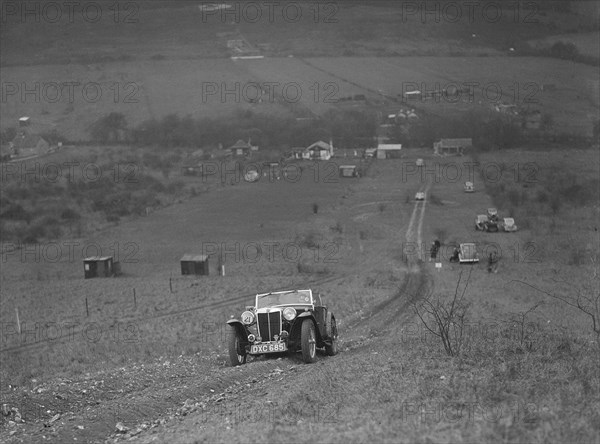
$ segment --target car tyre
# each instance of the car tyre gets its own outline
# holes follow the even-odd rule
[[[301,347],[303,359],[305,363],[314,363],[316,360],[316,335],[315,328],[314,324],[311,319],[305,319],[302,324],[301,329]]]
[[[229,354],[230,362],[231,366],[236,366],[241,365],[246,363],[247,354],[242,344],[243,338],[241,333],[238,328],[233,327],[230,331],[228,343]]]
[[[336,322],[334,317],[329,312],[328,314],[326,328],[326,330],[330,336],[328,339],[332,342],[330,345],[325,344],[325,351],[328,356],[335,356],[338,352],[338,335]]]

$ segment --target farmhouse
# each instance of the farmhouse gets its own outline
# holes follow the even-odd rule
[[[48,142],[40,136],[36,134],[30,134],[25,131],[20,131],[9,144],[9,148],[13,151],[14,155],[20,157],[27,157],[39,155],[47,153],[49,150],[50,146]]]
[[[463,155],[465,149],[472,147],[472,138],[463,138],[461,139],[442,139],[438,142],[434,142],[434,154],[439,155]]]
[[[84,279],[99,277],[109,277],[113,276],[116,272],[118,268],[118,262],[113,262],[113,256],[106,256],[102,257],[98,256],[91,256],[93,257],[88,257],[83,260],[84,268]]]
[[[181,267],[181,271],[182,275],[209,275],[209,264],[207,255],[200,255],[186,254],[180,259]]]
[[[32,121],[30,117],[25,116],[18,119],[18,126],[17,133],[13,140],[8,145],[8,150],[16,157],[28,157],[35,156],[47,153],[50,148],[50,144],[32,129]]]
[[[302,158],[310,160],[329,160],[333,155],[333,150],[332,141],[328,144],[322,141],[319,141],[312,144],[308,147],[302,152]]]
[[[251,145],[250,140],[247,143],[240,139],[233,146],[229,147],[229,151],[233,157],[250,157],[253,150],[254,151],[258,151],[258,146]]]
[[[376,152],[376,159],[384,159],[401,158],[401,152],[402,144],[383,144],[379,143]]]

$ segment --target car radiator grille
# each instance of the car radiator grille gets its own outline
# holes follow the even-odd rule
[[[259,334],[263,341],[272,341],[274,335],[279,335],[281,331],[281,311],[276,311],[268,313],[258,313],[258,324]]]

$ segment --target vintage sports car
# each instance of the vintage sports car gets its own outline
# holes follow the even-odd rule
[[[263,355],[282,352],[293,353],[300,351],[305,363],[316,362],[316,348],[324,348],[327,355],[332,356],[338,353],[338,332],[335,318],[332,313],[322,302],[320,294],[308,289],[272,292],[257,294],[254,306],[247,307],[239,319],[233,318],[226,322],[231,327],[228,344],[230,361],[232,366],[244,364],[248,355]]]

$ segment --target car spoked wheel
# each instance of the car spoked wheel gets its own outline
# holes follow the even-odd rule
[[[311,319],[307,319],[302,322],[301,337],[301,346],[303,359],[305,363],[312,363],[316,361],[316,337],[315,328],[313,323]]]
[[[327,322],[328,322],[327,331],[330,332],[331,337],[330,338],[330,343],[328,346],[326,343],[325,348],[326,354],[329,356],[335,356],[338,352],[338,334],[337,327],[335,319],[331,316],[329,316]]]
[[[241,332],[236,328],[231,328],[229,338],[228,344],[230,363],[232,366],[236,366],[241,365],[246,363],[247,355],[242,343],[243,340]]]

